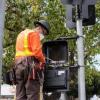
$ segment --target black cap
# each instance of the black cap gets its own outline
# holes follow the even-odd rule
[[[46,28],[46,30],[49,35],[50,26],[48,22],[44,20],[39,20],[41,21],[35,21],[34,24],[35,26],[39,25],[43,27],[45,30]]]

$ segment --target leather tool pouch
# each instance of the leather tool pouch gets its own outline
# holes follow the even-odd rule
[[[3,76],[3,81],[7,84],[12,85],[18,83],[16,81],[16,77],[14,68],[12,68],[12,69],[6,72]]]

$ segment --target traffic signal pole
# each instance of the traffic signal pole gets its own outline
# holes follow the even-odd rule
[[[61,91],[61,95],[59,100],[67,100],[67,93],[65,91]]]
[[[84,59],[84,43],[83,45],[84,38],[83,34],[82,25],[81,10],[81,6],[80,8],[78,4],[76,10],[77,8],[77,19],[76,23],[77,27],[77,36],[78,34],[77,43],[77,47],[78,61],[78,67],[79,65],[78,70],[78,96],[79,100],[86,100],[86,95],[85,91],[86,93],[85,88],[85,74]]]
[[[68,5],[67,9],[65,10],[67,11],[66,15],[67,23],[67,27],[72,28],[76,28],[77,30],[77,46],[78,62],[78,94],[79,100],[86,100],[86,96],[85,83],[85,73],[84,58],[84,46],[83,42],[84,40],[82,27],[83,27],[84,24],[84,26],[93,25],[95,24],[95,8],[96,0],[61,0],[62,4],[64,5]],[[87,19],[86,21],[83,19]],[[75,8],[76,6],[76,10]],[[83,22],[83,25],[82,24]]]
[[[1,94],[1,90],[2,76],[2,60],[3,48],[2,44],[3,40],[3,35],[4,29],[4,25],[5,11],[5,0],[0,0],[0,96]]]

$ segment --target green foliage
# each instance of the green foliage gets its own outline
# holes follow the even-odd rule
[[[93,56],[97,55],[95,54],[100,54],[100,12],[99,14],[100,10],[100,3],[96,4],[96,24],[92,26],[86,27],[84,28],[85,40],[85,58],[87,61],[85,62],[89,61],[87,62],[92,63],[92,60]]]
[[[86,91],[88,95],[99,94],[100,94],[100,71],[98,71],[94,68],[90,68],[88,65],[86,69],[86,75],[85,73],[86,77]]]
[[[5,54],[4,52],[3,57],[3,72],[5,72],[11,68],[14,61],[14,53],[15,49],[14,51],[14,45],[10,45],[10,46],[4,49]]]

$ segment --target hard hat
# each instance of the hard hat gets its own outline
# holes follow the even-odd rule
[[[34,24],[35,26],[39,25],[46,29],[48,34],[49,34],[50,26],[48,22],[44,20],[39,20],[41,21],[35,21]]]

